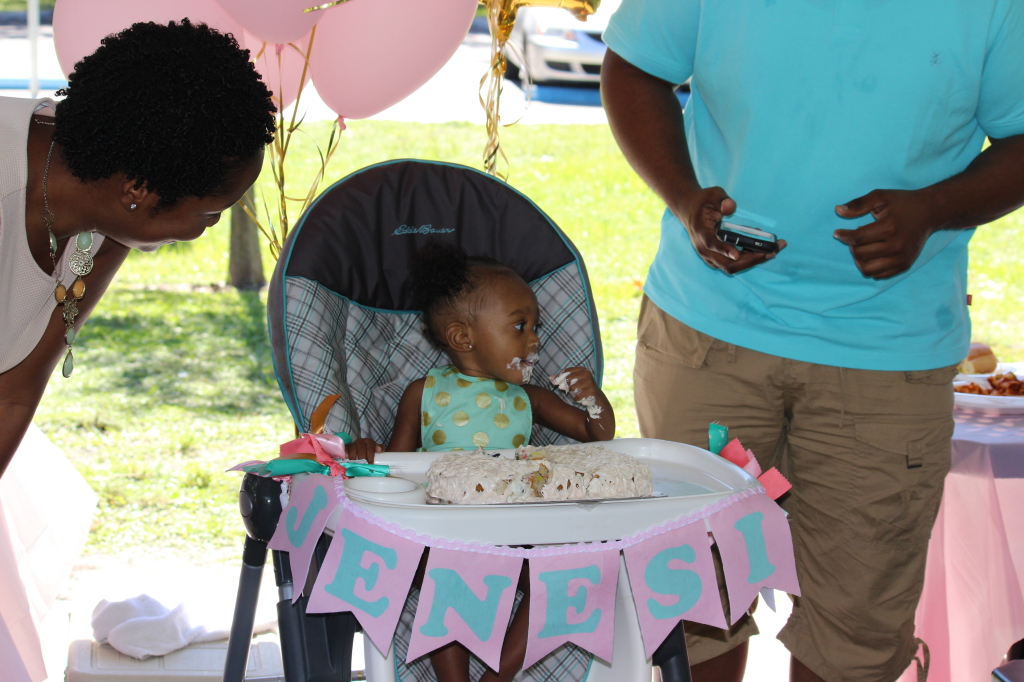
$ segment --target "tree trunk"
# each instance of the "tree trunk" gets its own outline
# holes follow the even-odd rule
[[[231,208],[231,227],[229,261],[229,270],[230,284],[240,290],[257,290],[266,285],[261,256],[260,245],[261,234],[258,228],[241,207],[237,204]],[[250,206],[255,206],[254,189],[250,188],[244,197]]]

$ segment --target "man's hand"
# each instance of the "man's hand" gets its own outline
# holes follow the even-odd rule
[[[357,460],[364,459],[371,464],[374,462],[375,454],[381,452],[383,447],[370,438],[360,438],[345,446],[346,456],[348,460]]]
[[[849,246],[856,264],[864,276],[879,279],[889,278],[908,270],[916,260],[929,236],[939,228],[938,222],[932,217],[931,205],[924,192],[904,190],[875,190],[835,209],[840,217],[853,219],[871,214],[876,221],[852,230],[835,230],[834,237]]]
[[[718,223],[726,216],[735,212],[736,204],[721,187],[713,187],[690,192],[686,194],[681,205],[674,212],[686,229],[694,247],[703,260],[711,267],[732,274],[748,269],[774,257],[776,255],[749,251],[741,251],[734,246],[719,239],[715,233]],[[780,240],[778,244],[780,250],[786,246],[786,241]]]

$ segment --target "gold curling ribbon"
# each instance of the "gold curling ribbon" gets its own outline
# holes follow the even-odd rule
[[[329,412],[334,403],[341,397],[341,394],[334,394],[326,397],[318,406],[311,415],[309,433],[316,434],[322,434],[325,426],[325,422]]]
[[[597,10],[601,0],[480,0],[485,7],[492,41],[491,50],[491,62],[488,70],[481,79],[479,99],[486,115],[486,129],[488,137],[483,156],[485,172],[507,181],[507,174],[498,170],[499,156],[508,166],[508,160],[499,143],[500,100],[507,65],[505,49],[516,19],[518,9],[524,6],[564,8],[583,21]]]

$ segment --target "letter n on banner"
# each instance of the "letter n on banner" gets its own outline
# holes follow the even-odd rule
[[[646,657],[650,658],[678,622],[684,619],[721,628],[727,628],[705,524],[702,520],[654,537],[624,550],[626,564],[644,643]]]
[[[521,558],[430,548],[406,661],[411,661],[456,640],[476,655],[493,671],[499,668],[501,650],[515,598],[516,588],[523,562]]]
[[[792,538],[787,518],[781,508],[765,494],[757,494],[743,499],[709,517],[708,521],[721,555],[729,600],[731,617],[733,624],[745,613],[762,588],[776,588],[798,596],[800,592],[796,572]]]
[[[529,558],[531,588],[529,634],[523,669],[528,668],[565,643],[572,642],[604,660],[612,662],[616,594],[619,566],[619,549],[600,552],[573,553],[554,556]]]
[[[270,549],[288,552],[294,584],[301,586],[305,583],[314,550],[329,518],[340,502],[335,487],[335,479],[325,475],[311,474],[301,479],[293,485],[288,503],[282,512],[277,528],[268,545]],[[293,603],[299,598],[302,590],[296,589],[293,595]]]
[[[383,655],[387,655],[416,570],[423,550],[423,545],[390,533],[347,512],[342,514],[311,594],[307,609],[307,613],[353,612],[368,637]]]

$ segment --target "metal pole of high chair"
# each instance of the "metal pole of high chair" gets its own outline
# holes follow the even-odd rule
[[[281,513],[280,494],[280,483],[248,474],[243,479],[239,494],[240,510],[247,532],[243,550],[243,559],[233,619],[230,633],[223,680],[227,682],[244,682],[261,582],[267,555],[267,545],[275,530]]]
[[[671,632],[664,642],[657,648],[652,658],[652,663],[661,669],[662,682],[691,682],[691,676],[682,621]]]

